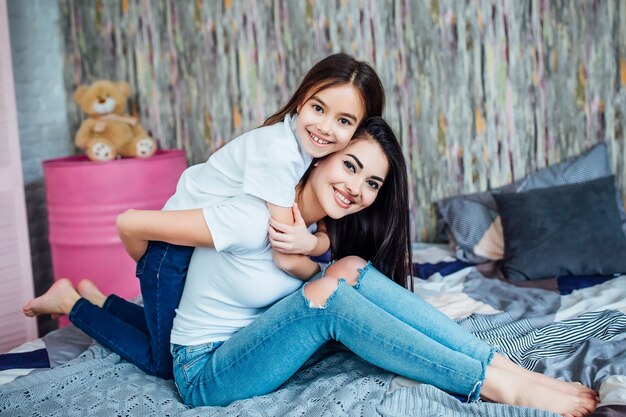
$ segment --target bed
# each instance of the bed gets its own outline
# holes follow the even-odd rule
[[[600,404],[593,416],[626,416],[626,273],[617,273],[626,257],[624,230],[626,215],[607,168],[606,151],[601,145],[542,174],[538,178],[530,177],[489,194],[457,196],[438,202],[442,225],[450,239],[450,244],[416,244],[414,248],[414,291],[480,338],[495,346],[514,361],[527,368],[562,379],[580,381],[600,392]],[[7,358],[0,359],[0,415],[21,416],[111,415],[234,416],[556,416],[540,410],[484,402],[470,403],[430,386],[395,375],[369,364],[336,343],[328,343],[276,392],[264,396],[238,401],[226,407],[188,408],[181,403],[172,382],[149,376],[115,354],[96,344],[71,325],[18,348],[10,359],[31,355],[32,368],[23,361],[12,369]],[[559,199],[572,202],[585,213],[608,205],[612,207],[610,215],[601,211],[602,222],[571,221],[534,245],[519,237],[534,227],[545,227],[544,220],[553,225],[562,220],[547,212],[527,218],[537,200],[558,192],[575,193]],[[584,205],[589,186],[593,195],[593,208]],[[580,242],[595,246],[571,254]],[[554,208],[561,218],[570,208],[561,206]],[[597,199],[601,186],[606,201]],[[577,229],[583,222],[592,232]],[[516,221],[524,226],[522,232],[514,228]],[[613,234],[599,233],[611,229]]]
[[[172,383],[147,375],[115,354],[92,342],[72,325],[53,332],[41,339],[21,348],[46,349],[52,367],[33,370],[22,369],[22,375],[8,382],[5,369],[5,383],[0,386],[0,415],[23,416],[108,415],[253,416],[402,416],[409,415],[432,416],[553,416],[547,412],[484,402],[468,404],[433,387],[392,374],[370,365],[339,345],[328,344],[276,393],[236,402],[226,407],[205,407],[189,409],[180,402]],[[565,280],[519,286],[489,274],[482,265],[470,265],[455,258],[446,245],[421,245],[415,248],[415,292],[483,339],[501,348],[510,358],[526,367],[560,378],[581,381],[599,391],[602,403],[594,415],[626,415],[626,274],[601,281],[580,283],[576,290]]]

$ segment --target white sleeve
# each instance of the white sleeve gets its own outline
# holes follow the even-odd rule
[[[264,201],[249,195],[242,195],[226,199],[203,209],[203,215],[213,238],[214,248],[219,252],[225,251],[235,254],[255,253],[264,251],[269,244],[268,236],[269,218],[269,212]]]
[[[255,196],[269,203],[283,207],[291,207],[295,199],[295,188],[306,168],[293,137],[287,137],[283,135],[275,135],[271,137],[264,135],[259,135],[247,141],[245,164],[243,168],[243,192]]]

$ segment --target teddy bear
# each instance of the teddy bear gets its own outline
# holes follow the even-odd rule
[[[131,90],[129,84],[123,81],[113,82],[106,80],[100,80],[88,85],[82,85],[77,88],[74,94],[75,101],[88,117],[82,123],[75,136],[75,143],[77,147],[84,150],[89,159],[96,161],[107,161],[119,157],[139,157],[144,158],[152,156],[157,151],[157,142],[149,136],[142,126],[138,123],[137,119],[126,114],[127,101],[131,94]]]

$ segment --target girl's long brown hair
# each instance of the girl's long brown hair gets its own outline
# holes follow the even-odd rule
[[[359,61],[349,55],[342,53],[338,53],[329,56],[316,63],[306,74],[295,92],[288,102],[274,114],[265,120],[263,126],[271,125],[283,120],[288,114],[292,115],[296,113],[298,108],[309,98],[323,89],[334,86],[349,84],[353,85],[359,93],[365,110],[364,119],[371,116],[381,116],[385,103],[384,88],[375,70],[365,61]]]

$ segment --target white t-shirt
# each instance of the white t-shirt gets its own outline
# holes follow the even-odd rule
[[[272,260],[272,252],[267,233],[269,211],[264,201],[252,196],[246,195],[226,200],[215,205],[220,227],[217,233],[228,236],[229,244],[220,251],[210,248],[196,248],[192,256],[182,297],[174,321],[171,336],[171,343],[190,346],[215,341],[223,341],[231,337],[234,333],[251,323],[271,305],[299,288],[304,283],[279,269]],[[315,225],[311,225],[310,231],[315,232]]]
[[[288,115],[283,122],[255,129],[236,137],[215,153],[204,163],[192,166],[186,169],[179,180],[175,194],[165,203],[164,210],[175,210],[206,207],[225,198],[246,194],[250,194],[272,204],[284,207],[292,207],[295,197],[295,187],[312,161],[312,157],[304,151],[296,137],[295,118]]]
[[[284,122],[252,130],[232,140],[209,158],[207,162],[189,167],[182,174],[175,193],[164,206],[163,210],[179,210],[202,208],[205,220],[213,238],[215,248],[196,248],[191,259],[184,291],[174,322],[171,340],[175,344],[190,345],[225,340],[238,330],[247,325],[273,303],[297,289],[303,283],[278,268],[273,262],[268,236],[269,213],[266,202],[285,207],[291,207],[295,199],[295,187],[313,159],[302,150],[295,134],[295,118],[287,116]]]

